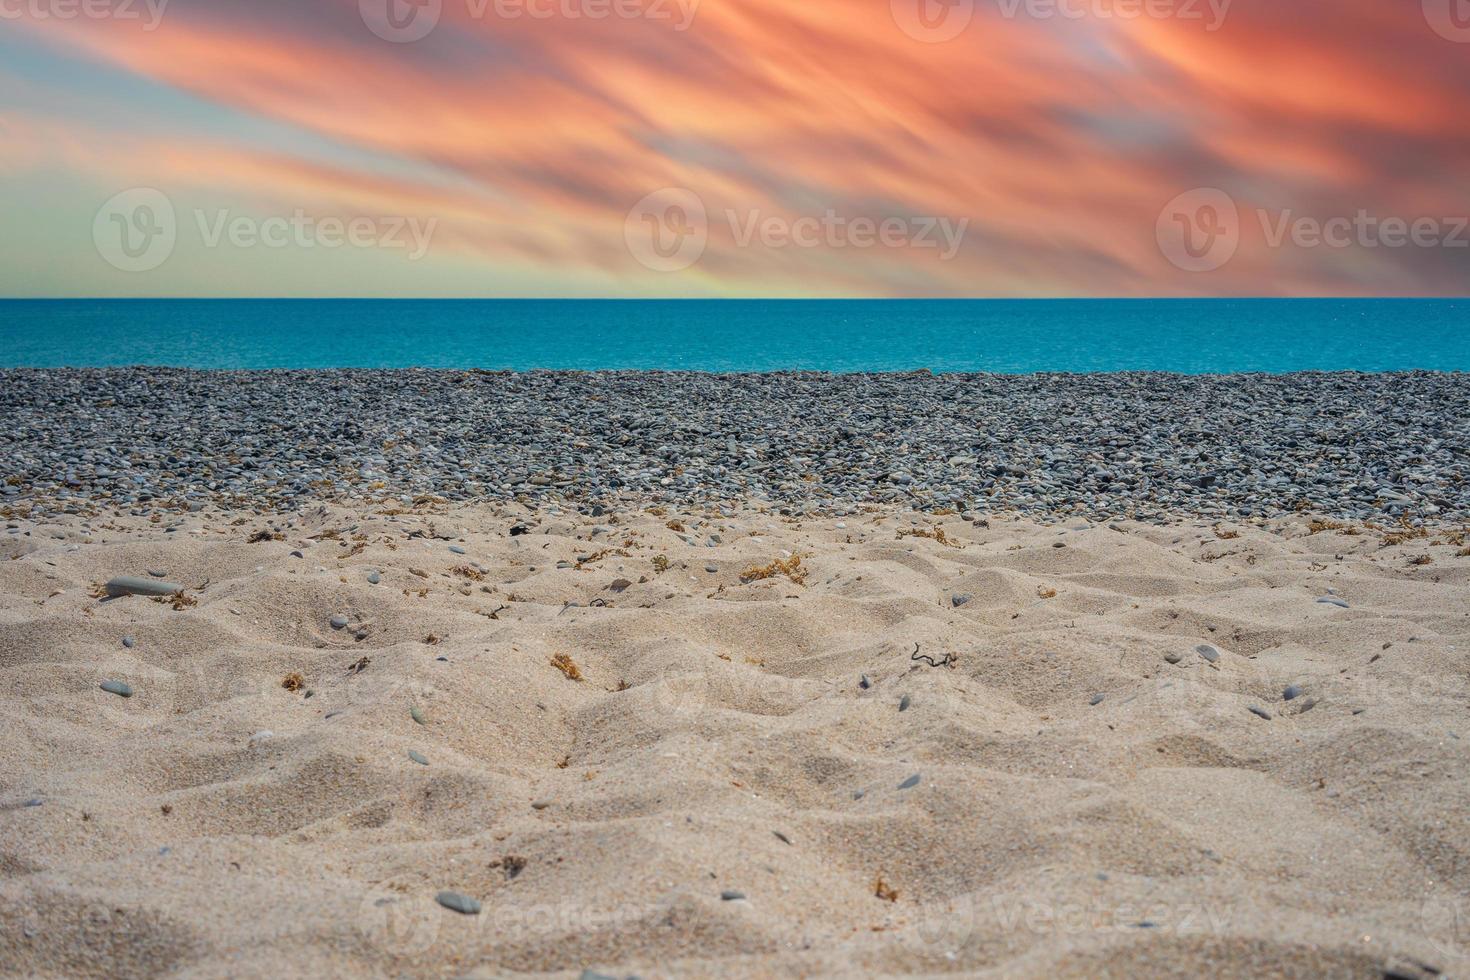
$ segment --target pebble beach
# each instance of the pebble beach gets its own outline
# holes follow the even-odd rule
[[[209,372],[136,368],[0,371],[0,496],[125,504],[172,499],[282,510],[320,499],[411,501],[426,494],[457,502],[488,499],[682,504],[760,500],[796,511],[838,512],[867,502],[931,511],[1014,512],[1048,520],[1061,516],[1126,517],[1159,522],[1187,515],[1228,518],[1274,517],[1309,509],[1338,518],[1457,518],[1470,511],[1470,380],[1463,374],[1421,373],[1184,376],[1163,374],[1027,375],[881,375],[394,371]]]
[[[746,375],[388,371],[225,373],[140,369],[0,371],[0,806],[0,974],[21,976],[750,977],[871,976],[1131,977],[1156,975],[1423,978],[1470,975],[1470,683],[1468,383],[1460,375]]]

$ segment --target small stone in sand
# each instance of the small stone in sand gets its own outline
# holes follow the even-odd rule
[[[331,627],[336,630],[345,629],[349,624],[348,618],[344,615],[339,614],[333,616],[330,621]]]
[[[921,778],[919,774],[915,774],[906,779],[899,785],[898,789],[903,790],[912,788],[920,783]]]
[[[451,891],[441,891],[436,896],[436,902],[446,908],[467,915],[478,915],[481,910],[481,903],[473,898]]]
[[[868,690],[872,687],[872,683],[868,675],[864,674],[860,676],[859,687],[864,690]]]
[[[1098,693],[1093,695],[1090,701],[1090,706],[1095,706],[1101,703],[1105,698],[1105,694],[1101,693]]]
[[[1332,605],[1345,609],[1350,608],[1349,604],[1341,598],[1334,596],[1325,596],[1317,599],[1315,602]]]
[[[412,761],[418,764],[426,766],[429,765],[428,759],[420,753],[414,750],[409,750],[407,754]]]
[[[427,723],[425,716],[421,709],[417,706],[411,706],[410,711],[411,718],[420,725],[426,725]]]
[[[379,573],[375,571],[368,573],[367,579],[368,583],[376,585],[381,582],[381,577]]]
[[[122,637],[122,645],[126,648],[132,649],[136,643],[136,641],[134,637],[130,635]]]
[[[908,710],[912,705],[911,695],[905,694],[900,699],[898,710],[901,712]]]
[[[549,807],[550,802],[546,800],[535,800],[531,805],[534,810],[543,810]]]
[[[1202,644],[1195,647],[1196,652],[1203,658],[1210,663],[1214,663],[1218,661],[1220,657],[1220,653],[1216,648],[1208,644]]]
[[[465,548],[455,545],[451,545],[449,548],[450,552],[457,555],[464,555],[467,553]]]
[[[725,890],[721,892],[721,899],[724,901],[734,901],[745,900],[746,896],[743,892],[736,890]]]
[[[1265,720],[1271,720],[1272,716],[1265,710],[1257,706],[1248,706],[1248,710],[1253,714]]]
[[[956,608],[960,607],[973,600],[973,596],[969,594],[956,594],[952,596],[952,605]]]
[[[108,596],[113,598],[128,595],[159,596],[168,596],[183,591],[183,586],[167,582],[156,582],[146,579],[125,576],[111,579],[105,585],[105,590]]]
[[[1300,687],[1296,685],[1288,685],[1283,692],[1283,700],[1290,701],[1300,696],[1302,692]]]
[[[1164,659],[1168,663],[1176,665],[1180,663],[1183,656],[1175,652],[1172,652],[1165,655]]]
[[[132,688],[124,682],[108,680],[103,682],[98,686],[104,691],[125,698],[131,698],[134,692]]]

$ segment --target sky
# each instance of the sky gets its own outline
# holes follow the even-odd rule
[[[1470,287],[1470,0],[250,0],[0,0],[0,296],[817,297],[1466,296]]]

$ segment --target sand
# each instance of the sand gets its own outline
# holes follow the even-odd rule
[[[38,521],[13,516],[0,549],[0,974],[33,976],[724,976],[1395,976],[1470,975],[1469,556],[1453,532],[1399,540],[1373,528],[1313,529],[1308,515],[1264,524],[1093,525],[875,512],[800,520],[756,508],[592,516],[483,505],[351,510],[321,505],[290,519],[208,510],[151,520],[105,512]],[[187,587],[183,602],[95,598],[103,581],[153,571]],[[471,916],[436,903],[445,890],[480,903]],[[747,583],[743,572],[779,561],[789,570]],[[104,680],[130,685],[130,699],[101,690]]]

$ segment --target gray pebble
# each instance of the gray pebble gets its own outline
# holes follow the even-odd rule
[[[118,681],[109,680],[102,682],[99,686],[104,691],[125,698],[132,698],[134,691],[128,684]]]
[[[909,777],[898,786],[898,790],[904,790],[912,788],[918,785],[921,781],[921,777],[918,773]]]
[[[872,683],[868,675],[864,674],[860,676],[859,687],[864,690],[868,690],[872,687]]]
[[[1262,708],[1255,706],[1249,706],[1248,709],[1251,713],[1265,720],[1272,720],[1272,715]]]
[[[349,624],[349,619],[344,615],[339,614],[333,616],[330,621],[331,627],[336,630],[345,629]]]
[[[167,573],[162,570],[150,569],[146,571],[148,575],[155,578],[165,578]]]
[[[1287,701],[1295,700],[1302,692],[1300,688],[1296,685],[1288,685],[1283,692],[1283,699]]]
[[[898,710],[901,712],[908,710],[912,705],[911,695],[905,694],[901,698],[899,703]]]
[[[1170,652],[1163,657],[1167,663],[1178,665],[1182,660],[1182,655],[1175,652]]]
[[[411,719],[420,725],[426,725],[427,723],[425,715],[419,707],[415,705],[410,708]]]
[[[1323,596],[1316,600],[1317,603],[1333,605],[1345,609],[1351,608],[1345,600],[1335,596]]]
[[[952,605],[956,608],[963,606],[973,600],[973,595],[969,594],[956,594],[952,596]]]
[[[448,548],[450,552],[457,555],[464,555],[467,553],[465,548],[457,545],[452,545]]]
[[[420,765],[426,766],[430,765],[428,759],[422,754],[415,750],[409,750],[407,754],[412,761]]]
[[[737,890],[725,890],[721,892],[721,899],[724,901],[739,901],[747,899],[745,893]]]
[[[481,911],[481,903],[475,899],[453,891],[440,891],[436,896],[436,902],[447,909],[466,915],[478,915]]]
[[[368,573],[367,582],[374,585],[380,584],[381,580],[381,575],[376,571]]]
[[[1105,694],[1101,693],[1097,693],[1092,696],[1089,702],[1091,706],[1095,706],[1101,703],[1105,698]]]
[[[135,637],[127,635],[122,638],[122,645],[126,648],[130,649],[134,647],[136,643]]]
[[[1214,663],[1218,661],[1220,657],[1220,653],[1214,646],[1207,644],[1202,644],[1195,647],[1196,652],[1203,658],[1210,663]]]
[[[167,582],[157,582],[142,578],[124,576],[111,579],[105,584],[105,591],[109,597],[118,597],[128,595],[155,596],[168,596],[183,591],[183,586]]]

